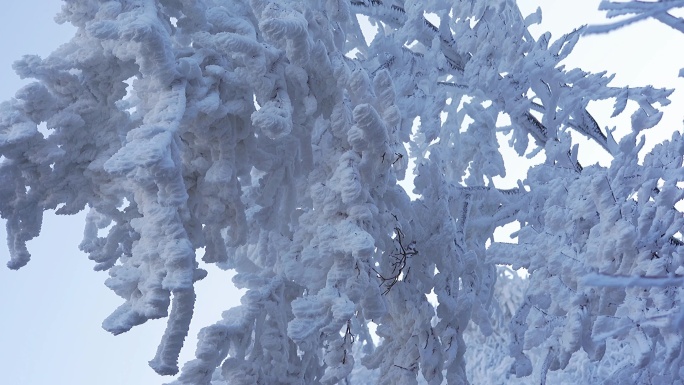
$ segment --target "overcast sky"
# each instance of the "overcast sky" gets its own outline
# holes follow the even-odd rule
[[[10,271],[2,266],[9,258],[6,245],[0,244],[0,368],[1,383],[14,385],[109,384],[160,384],[164,381],[147,366],[147,361],[153,357],[166,320],[156,320],[115,338],[100,328],[101,321],[123,301],[103,285],[108,273],[92,272],[93,263],[78,249],[84,225],[83,214],[72,217],[58,217],[48,214],[40,238],[28,243],[34,259],[19,271]],[[654,22],[645,22],[607,36],[595,36],[581,40],[568,62],[568,66],[579,66],[587,70],[617,72],[615,84],[647,85],[684,88],[677,74],[684,61],[681,49],[684,37]],[[24,0],[5,2],[0,29],[0,100],[8,100],[23,84],[11,70],[11,63],[23,54],[36,54],[45,56],[74,33],[72,27],[56,25],[52,19],[59,9],[61,1]],[[197,316],[193,323],[190,338],[183,352],[182,362],[192,357],[197,329],[218,319],[222,310],[238,303],[239,295],[231,287],[228,276],[212,270],[208,279],[197,284],[198,295]],[[599,0],[583,0],[567,1],[521,1],[524,13],[532,12],[539,4],[544,10],[544,28],[554,31],[554,38],[580,24],[605,21],[596,10]],[[684,111],[684,99],[681,91],[674,94],[673,102],[659,131],[669,136],[674,129],[681,130],[682,114],[675,111]],[[604,121],[610,111],[599,109],[593,111],[602,126],[618,124]],[[3,224],[0,239],[6,239]]]

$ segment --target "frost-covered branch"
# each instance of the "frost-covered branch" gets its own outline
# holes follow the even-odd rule
[[[596,25],[588,27],[585,32],[589,34],[599,34],[611,32],[611,31],[629,26],[630,24],[652,18],[680,32],[684,33],[684,18],[676,17],[669,13],[671,9],[684,7],[684,2],[676,0],[660,0],[651,2],[641,1],[631,1],[619,2],[603,0],[599,5],[599,9],[606,11],[606,16],[609,18],[625,17],[615,22],[603,25]]]
[[[590,274],[583,277],[583,283],[594,286],[609,287],[629,287],[633,286],[646,287],[656,287],[679,286],[684,285],[684,276],[680,275],[656,276],[638,276],[616,275]]]

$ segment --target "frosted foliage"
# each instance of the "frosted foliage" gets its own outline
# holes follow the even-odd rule
[[[173,384],[306,384],[375,383],[381,384],[546,383],[682,383],[683,214],[674,207],[682,200],[684,140],[678,133],[639,160],[639,133],[657,124],[671,89],[611,87],[611,77],[563,67],[563,63],[586,28],[554,39],[548,33],[535,40],[526,27],[539,21],[539,12],[524,18],[513,1],[265,0],[65,0],[58,21],[76,25],[78,34],[48,57],[25,56],[13,67],[22,77],[36,79],[0,107],[0,214],[7,222],[10,268],[19,269],[30,260],[26,242],[39,235],[44,210],[66,215],[88,210],[81,249],[110,277],[104,283],[124,300],[102,324],[115,335],[153,318],[169,318],[151,367],[163,376],[178,373],[178,356],[193,315],[194,283],[206,276],[195,256],[204,247],[203,261],[235,272],[234,285],[246,290],[239,307],[226,310],[219,321],[201,330],[195,359],[185,364]],[[616,116],[623,113],[628,100],[639,107],[632,115],[632,132],[620,140],[601,128],[586,108],[591,101],[614,99]],[[510,145],[519,156],[541,153],[544,160],[513,188],[493,183],[516,159],[503,159],[499,147]],[[680,27],[667,10],[681,1],[601,3],[615,15],[624,10]],[[598,144],[613,159],[610,168],[581,166],[571,130]],[[517,222],[517,243],[495,242],[495,229]],[[362,15],[378,28],[376,35],[360,29]],[[527,268],[525,280],[504,265]],[[398,183],[413,179],[411,196]],[[511,119],[507,126],[496,127],[503,114]],[[36,127],[44,122],[51,134],[44,136]],[[496,132],[505,132],[509,143],[500,143]]]

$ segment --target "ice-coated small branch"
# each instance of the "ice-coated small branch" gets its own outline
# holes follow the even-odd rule
[[[675,274],[663,276],[639,276],[611,275],[592,273],[594,274],[589,274],[582,278],[582,283],[589,286],[608,287],[657,287],[680,286],[684,286],[684,276]]]

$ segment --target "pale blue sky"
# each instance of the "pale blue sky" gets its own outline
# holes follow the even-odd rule
[[[58,217],[48,214],[40,238],[29,243],[34,259],[20,271],[10,271],[3,267],[8,259],[7,246],[0,242],[0,298],[0,382],[13,385],[110,384],[160,384],[164,381],[147,366],[147,361],[153,357],[166,320],[159,320],[134,328],[131,332],[114,337],[100,328],[101,321],[122,301],[103,285],[107,273],[92,272],[92,263],[78,248],[83,229],[83,216]],[[580,42],[569,63],[594,71],[603,69],[618,73],[617,84],[625,84],[682,87],[682,79],[677,79],[677,72],[684,64],[681,48],[684,42],[684,36],[672,33],[666,27],[648,21],[608,36],[591,37]],[[62,2],[54,0],[24,0],[6,2],[0,29],[0,100],[8,100],[22,84],[11,69],[11,63],[23,54],[37,54],[44,56],[73,34],[73,28],[55,25],[52,19]],[[198,283],[198,314],[180,362],[192,357],[198,326],[207,325],[220,316],[221,311],[238,302],[238,296],[230,286],[229,278],[212,270],[208,281]],[[581,23],[602,21],[595,11],[599,0],[559,1],[521,1],[525,14],[533,11],[539,3],[544,10],[544,28],[565,32]],[[664,123],[668,132],[681,128],[682,115],[684,100],[677,91]],[[4,243],[5,235],[3,223],[0,238]],[[604,120],[599,120],[602,126],[610,124]]]

